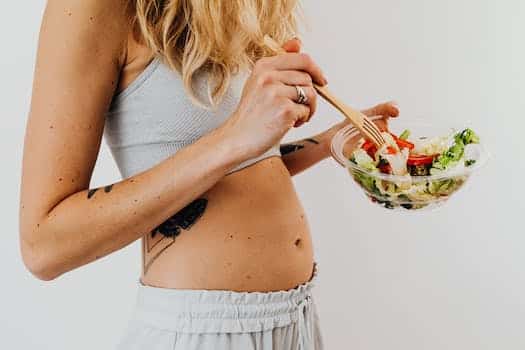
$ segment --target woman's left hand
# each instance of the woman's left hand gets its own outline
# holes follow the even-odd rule
[[[391,117],[397,117],[399,114],[399,108],[395,102],[391,101],[390,102],[382,103],[377,105],[373,107],[362,111],[362,113],[369,117],[378,116],[383,116],[384,118],[375,120],[375,124],[383,131],[386,131],[388,128],[388,119]],[[349,124],[345,121],[345,125]]]
[[[399,114],[399,108],[395,102],[391,101],[389,102],[382,103],[368,109],[362,110],[362,113],[369,117],[377,116],[381,116],[384,118],[378,118],[373,121],[378,126],[381,131],[388,131],[388,122],[389,118],[393,117],[397,117]],[[319,139],[325,143],[325,147],[328,154],[329,151],[329,145],[333,136],[342,128],[346,126],[350,123],[346,118],[345,120],[336,124],[327,130],[323,133],[319,135]]]

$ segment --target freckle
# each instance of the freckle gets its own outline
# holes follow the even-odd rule
[[[303,219],[304,218],[304,214],[302,214],[299,216]]]
[[[134,210],[133,215],[136,215],[136,211],[135,212]]]
[[[248,276],[247,274],[246,279],[251,279],[252,278],[249,274]]]
[[[103,207],[104,206],[99,206],[99,209],[102,209]]]
[[[93,17],[90,17],[90,21],[93,21]]]
[[[70,12],[68,12],[68,16],[71,16],[73,14]]]
[[[137,202],[139,201],[136,199],[134,199],[135,204]]]
[[[130,179],[130,183],[132,183],[136,181],[134,179]]]
[[[40,226],[37,222],[37,227],[39,227]]]
[[[232,239],[233,239],[233,235],[229,235],[229,238]]]
[[[156,198],[160,200],[161,197],[160,196],[156,196],[158,197]]]
[[[49,128],[52,129],[55,127],[52,125],[50,125]]]
[[[58,179],[60,182],[64,180],[63,179],[62,177],[58,177],[60,178]]]
[[[252,240],[250,239],[253,237],[249,236],[247,238],[248,240]]]
[[[74,183],[75,181],[75,179],[72,179],[71,182]]]

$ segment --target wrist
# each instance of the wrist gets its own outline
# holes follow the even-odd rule
[[[244,161],[248,159],[247,153],[245,148],[241,146],[231,134],[226,126],[222,126],[214,130],[213,135],[216,141],[215,142],[220,153],[225,162],[228,166],[233,168]]]
[[[344,121],[334,125],[319,135],[317,138],[319,141],[322,148],[323,146],[323,150],[325,157],[325,158],[331,155],[331,142],[333,138],[338,131],[344,127],[348,125],[348,122]]]

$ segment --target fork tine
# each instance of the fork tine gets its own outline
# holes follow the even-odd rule
[[[371,133],[379,139],[382,139],[382,136],[378,129],[365,122],[364,124],[363,122],[363,127],[364,127]]]
[[[383,139],[381,132],[381,131],[369,118],[365,117],[363,117],[363,121],[365,125],[366,125]]]
[[[376,136],[376,140],[378,141],[379,146],[383,145],[386,141],[385,142],[384,138],[380,135],[373,134]]]
[[[367,122],[368,119],[364,118],[363,128],[370,134],[372,135],[379,145],[386,143],[379,129],[373,123],[372,125],[370,121]]]
[[[372,122],[367,118],[365,118],[366,123],[378,136],[381,141],[385,142],[385,140],[380,129]]]
[[[372,140],[377,146],[381,146],[384,142],[378,137],[378,135],[368,129],[368,127],[364,126],[362,131],[366,137]]]

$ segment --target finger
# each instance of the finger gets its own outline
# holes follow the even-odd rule
[[[294,117],[293,125],[301,124],[305,123],[308,119],[310,114],[310,110],[309,106],[301,104],[293,103],[290,107],[292,111],[292,113]]]
[[[296,86],[294,85],[307,86],[312,86],[312,79],[310,75],[306,72],[290,70],[285,70],[281,71],[275,71],[275,79],[287,85]]]
[[[308,103],[310,111],[310,113],[306,122],[309,122],[312,117],[315,113],[317,108],[317,93],[313,87],[311,86],[304,86],[302,87],[305,92],[305,93],[308,98]]]
[[[300,52],[302,43],[301,42],[299,38],[294,38],[290,40],[289,40],[284,43],[282,47],[285,51],[290,52],[296,52],[294,53]]]
[[[302,121],[298,121],[294,124],[294,128],[297,128],[303,125],[304,124],[306,123]]]
[[[323,73],[320,68],[313,60],[309,55],[302,53],[285,53],[270,58],[266,60],[263,64],[267,66],[276,70],[294,70],[303,71],[309,74],[316,83],[321,85],[325,85],[327,81]]]
[[[378,128],[382,131],[387,131],[388,129],[388,118],[382,118],[384,119],[380,119],[374,120],[374,122]]]
[[[312,86],[300,86],[304,91],[307,98],[307,104],[306,104],[309,108],[310,112],[306,121],[307,122],[315,112],[317,107],[317,94],[315,90]],[[280,89],[279,94],[288,98],[297,104],[298,94],[297,89],[293,86],[285,85],[283,84]]]
[[[369,109],[363,111],[364,114],[368,116],[374,116],[379,115],[389,117],[397,117],[399,114],[399,108],[395,102],[386,102],[388,103],[383,103],[375,106]]]

